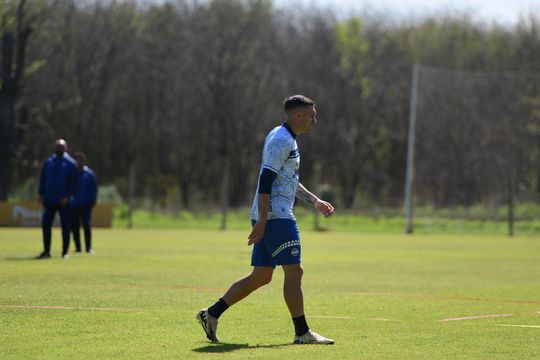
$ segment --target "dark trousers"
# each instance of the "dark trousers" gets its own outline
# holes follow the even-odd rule
[[[77,252],[81,251],[80,233],[80,229],[81,221],[83,227],[85,243],[86,250],[87,252],[92,249],[91,242],[91,219],[92,205],[87,205],[83,206],[71,206],[72,230],[75,247]]]
[[[69,247],[71,225],[70,216],[69,205],[62,205],[59,203],[44,203],[44,210],[42,220],[42,227],[44,248],[44,252],[50,254],[52,226],[56,212],[58,212],[60,216],[60,221],[62,229],[62,239],[63,241],[62,254],[67,254]]]

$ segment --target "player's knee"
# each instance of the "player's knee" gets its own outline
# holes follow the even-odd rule
[[[269,284],[272,280],[272,273],[265,273],[260,275],[259,281],[262,287],[263,286]]]
[[[301,279],[303,275],[303,269],[301,265],[289,266],[285,269],[284,267],[285,273],[285,277],[290,279],[293,280],[301,280]]]
[[[304,272],[302,267],[300,266],[298,266],[295,270],[295,274],[294,274],[297,279],[300,280],[301,280]]]
[[[272,272],[259,272],[257,273],[253,273],[252,275],[259,286],[263,286],[268,284],[271,282],[272,278]]]

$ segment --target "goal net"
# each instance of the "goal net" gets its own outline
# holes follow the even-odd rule
[[[515,224],[522,230],[540,230],[540,201],[540,74],[513,72],[487,72],[452,70],[422,66],[417,66],[416,77],[416,109],[414,140],[414,152],[411,213],[416,228],[446,223],[449,227],[465,228],[475,222],[475,227],[491,226],[498,222],[503,224],[498,229],[507,229],[504,223],[513,224],[509,219],[515,219]]]

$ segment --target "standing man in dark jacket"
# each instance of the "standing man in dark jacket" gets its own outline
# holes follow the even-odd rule
[[[71,200],[71,205],[72,229],[76,252],[81,252],[80,231],[80,227],[81,219],[83,224],[86,252],[92,254],[93,250],[91,243],[91,214],[93,206],[96,204],[97,196],[97,181],[94,173],[86,164],[86,158],[85,154],[81,152],[74,153],[74,158],[77,164],[78,176],[78,182],[77,189]]]
[[[75,161],[67,154],[67,142],[63,139],[58,139],[55,143],[55,154],[45,161],[40,174],[39,191],[39,200],[43,205],[44,211],[43,213],[42,224],[44,251],[36,258],[41,259],[50,258],[51,236],[51,230],[56,212],[59,212],[62,231],[63,246],[62,249],[62,257],[68,259],[68,254],[70,235],[70,224],[69,200],[75,191],[77,178],[77,167]]]

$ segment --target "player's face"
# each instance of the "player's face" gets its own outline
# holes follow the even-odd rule
[[[75,156],[74,159],[76,160],[77,164],[78,167],[80,168],[84,167],[85,163],[84,158],[80,156]]]
[[[57,156],[63,156],[67,149],[67,146],[65,142],[60,142],[60,141],[55,143],[55,149],[54,151]]]
[[[314,106],[310,106],[301,109],[301,119],[300,123],[301,127],[301,132],[307,132],[312,129],[312,128],[317,122],[316,115],[316,111]]]

